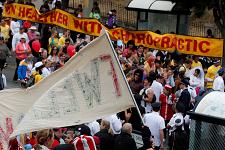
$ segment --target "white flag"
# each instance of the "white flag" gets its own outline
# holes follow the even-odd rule
[[[29,95],[24,95],[24,103],[28,100],[35,100],[35,102],[15,129],[11,135],[11,137],[20,134],[43,129],[75,125],[89,122],[102,117],[107,116],[134,106],[132,99],[132,95],[129,89],[129,87],[124,77],[114,50],[113,49],[107,34],[105,33],[89,44],[74,57],[68,61],[64,67],[43,80],[38,84],[26,92]],[[3,107],[1,104],[0,109]]]
[[[30,97],[30,93],[27,91],[23,89],[7,89],[9,90],[4,90],[0,91],[0,150],[8,150],[8,146],[9,138],[13,131],[16,126],[18,125],[25,114],[34,103],[35,102],[33,98]]]

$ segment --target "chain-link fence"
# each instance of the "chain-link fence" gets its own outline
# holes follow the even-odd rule
[[[189,150],[223,150],[225,146],[225,128],[224,126],[211,123],[203,122],[205,121],[200,121],[192,120],[190,130],[191,130],[190,135],[190,139]]]

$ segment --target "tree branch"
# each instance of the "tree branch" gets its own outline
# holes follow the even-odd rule
[[[225,27],[225,15],[223,11],[223,8],[222,7],[224,6],[222,2],[222,0],[218,0],[218,9],[219,7],[218,11],[221,17],[222,21],[223,21],[222,26]]]
[[[221,33],[223,32],[223,26],[220,20],[221,20],[221,18],[218,13],[218,9],[214,7],[213,10],[214,21]]]

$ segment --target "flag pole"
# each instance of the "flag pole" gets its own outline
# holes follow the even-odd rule
[[[132,98],[134,104],[136,108],[142,123],[144,126],[144,121],[143,121],[141,113],[135,100],[134,95],[133,95],[130,87],[128,83],[125,75],[122,68],[118,58],[117,53],[116,53],[111,41],[111,40],[107,31],[103,28],[102,30],[104,31],[107,36],[107,38],[113,51],[113,53],[116,59],[116,63],[117,62],[123,77],[125,81],[127,87]]]

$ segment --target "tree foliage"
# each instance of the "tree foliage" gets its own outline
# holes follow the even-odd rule
[[[208,9],[213,11],[214,21],[221,33],[224,39],[225,39],[225,0],[172,0],[172,1],[177,3],[177,11],[186,9],[191,10],[192,10],[192,14],[193,12],[197,17],[201,17],[205,11],[205,9]]]

